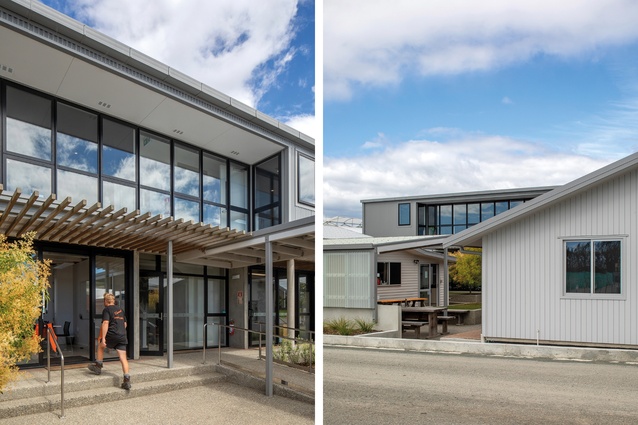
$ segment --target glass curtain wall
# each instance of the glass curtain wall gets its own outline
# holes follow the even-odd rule
[[[273,226],[281,223],[280,210],[280,168],[279,157],[277,156],[259,164],[255,168],[255,185],[254,230],[257,230]]]
[[[121,258],[101,256],[96,256],[95,261],[95,290],[94,294],[95,304],[95,313],[94,318],[95,338],[98,337],[102,320],[102,314],[104,307],[103,297],[106,292],[111,293],[115,295],[116,304],[124,310],[128,322],[130,323],[132,319],[127,311],[125,259]],[[118,358],[116,350],[105,350],[104,355],[105,358]],[[129,340],[132,334],[129,327]],[[129,347],[133,346],[129,343]]]
[[[61,199],[70,195],[75,202],[84,199],[90,204],[100,201],[103,206],[112,205],[117,209],[123,208],[189,220],[240,230],[252,231],[253,221],[261,228],[281,223],[281,183],[279,175],[281,155],[271,158],[259,165],[259,193],[251,194],[251,167],[213,154],[91,111],[0,80],[0,109],[5,111],[2,130],[5,142],[2,158],[5,176],[3,183],[6,190],[22,189],[23,193],[38,191],[42,198],[54,193]],[[254,200],[259,203],[260,210],[251,215]],[[304,181],[309,181],[308,172],[304,171]]]

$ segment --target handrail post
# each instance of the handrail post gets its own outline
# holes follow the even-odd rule
[[[208,324],[209,323],[205,323],[203,329],[203,353],[202,364],[205,364],[206,346],[206,328]]]
[[[60,392],[61,398],[61,414],[60,418],[65,418],[64,411],[64,356],[60,347],[57,340],[57,336],[55,334],[51,335],[51,328],[47,327],[47,360],[48,378],[47,383],[50,382],[50,345],[52,337],[56,343],[56,349],[60,356],[61,366],[61,388]]]
[[[50,330],[47,326],[47,328],[47,376],[47,383],[49,383],[51,379],[50,378]]]
[[[221,332],[222,326],[221,319],[220,322],[218,324],[218,365],[221,365]]]

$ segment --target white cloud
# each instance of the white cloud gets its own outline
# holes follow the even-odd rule
[[[299,131],[304,134],[314,138],[316,138],[317,130],[317,126],[316,117],[313,115],[299,115],[295,116],[281,119],[283,123]]]
[[[443,75],[494,69],[526,60],[538,54],[572,57],[591,52],[594,57],[599,48],[638,39],[638,2],[630,0],[593,0],[585,2],[577,0],[552,1],[548,0],[487,0],[477,3],[460,0],[417,2],[410,0],[324,0],[324,87],[326,99],[349,99],[357,85],[378,86],[397,84],[408,74],[431,75]]]
[[[544,147],[536,143],[495,136],[469,134],[444,143],[427,140],[415,140],[370,153],[365,153],[355,157],[330,158],[324,157],[323,175],[324,187],[324,216],[361,217],[361,200],[392,197],[529,187],[562,185],[610,163],[611,159],[593,159],[580,153],[558,152]],[[630,153],[624,152],[613,159],[617,159]]]
[[[501,103],[506,105],[510,105],[514,103],[509,97],[506,96],[501,99]]]
[[[294,35],[293,18],[297,10],[297,0],[270,0],[266,2],[257,2],[249,0],[191,0],[187,2],[172,0],[138,1],[121,0],[70,0],[65,7],[73,11],[80,20],[88,20],[95,29],[112,37],[250,106],[257,107],[260,99],[297,52],[291,42]]]

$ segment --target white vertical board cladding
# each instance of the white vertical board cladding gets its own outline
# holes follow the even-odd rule
[[[375,279],[372,264],[374,256],[374,251],[347,251],[325,252],[323,257],[324,261],[324,307],[359,308],[375,308],[376,304],[375,293]]]
[[[390,285],[377,285],[378,299],[388,299],[403,298],[418,297],[419,293],[419,264],[414,263],[415,257],[398,252],[380,254],[377,258],[377,262],[397,262],[401,263],[401,285],[394,284]]]
[[[487,337],[588,343],[638,345],[638,273],[635,256],[638,251],[638,173],[634,170],[568,198],[531,216],[497,230],[483,238],[483,333]],[[622,240],[621,277],[622,295],[615,299],[578,299],[564,295],[564,239],[577,238],[617,237]]]

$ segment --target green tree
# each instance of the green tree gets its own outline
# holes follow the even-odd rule
[[[453,254],[456,258],[456,263],[450,266],[450,277],[459,284],[470,291],[480,288],[482,283],[482,258],[481,254],[482,250],[479,248],[466,248],[464,249],[467,253],[459,251]]]
[[[32,354],[38,353],[41,349],[40,345],[41,339],[35,332],[34,325],[41,314],[42,302],[48,295],[48,279],[50,271],[50,265],[48,261],[38,261],[32,246],[34,234],[30,233],[22,239],[9,243],[4,235],[0,235],[0,393],[9,383],[17,378],[17,363],[30,358]]]

